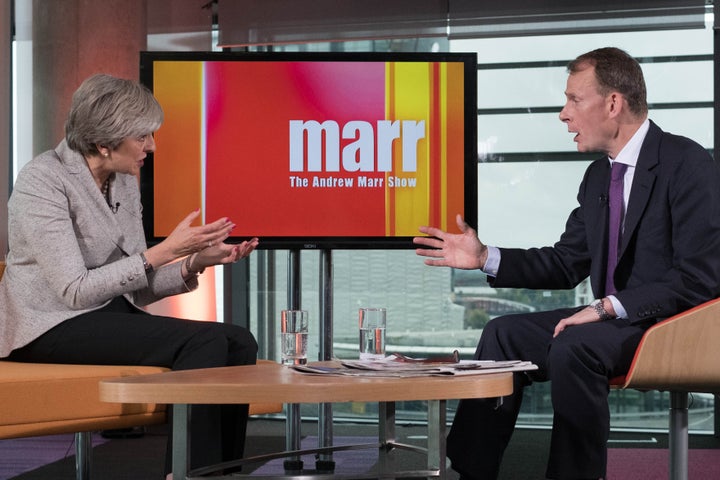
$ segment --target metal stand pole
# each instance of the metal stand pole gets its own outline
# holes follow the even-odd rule
[[[301,277],[300,254],[300,250],[290,250],[288,258],[288,309],[301,309]],[[286,404],[286,450],[291,451],[300,450],[301,430],[300,404]],[[299,456],[294,456],[284,462],[284,468],[286,472],[300,472],[303,468],[303,462]]]
[[[333,300],[332,277],[332,250],[325,249],[320,252],[320,308],[319,357],[320,361],[332,360],[333,355]],[[319,404],[318,447],[331,447],[333,443],[333,415],[331,402]],[[331,452],[319,454],[316,461],[316,470],[324,472],[334,472],[335,464]]]

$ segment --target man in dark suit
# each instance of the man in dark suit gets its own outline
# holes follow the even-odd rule
[[[552,289],[571,289],[589,276],[596,300],[590,305],[553,311],[497,317],[484,328],[476,353],[476,359],[528,359],[539,366],[537,373],[515,375],[513,395],[505,398],[501,407],[489,400],[465,400],[460,403],[448,440],[448,455],[462,479],[497,479],[503,453],[513,432],[525,386],[534,381],[550,381],[554,414],[547,477],[555,479],[595,479],[605,477],[610,418],[608,405],[609,379],[627,372],[637,346],[646,328],[658,321],[720,295],[720,170],[706,150],[692,140],[666,133],[648,119],[645,84],[639,63],[617,48],[603,48],[584,54],[569,63],[565,105],[559,116],[574,136],[579,151],[606,154],[589,165],[578,191],[579,206],[570,213],[564,233],[553,247],[526,249],[507,249],[485,246],[470,227],[458,216],[461,234],[451,234],[432,227],[419,228],[426,235],[414,239],[427,265],[484,270],[492,286]],[[617,204],[622,220],[617,239],[609,241],[609,217]],[[620,168],[618,202],[609,188],[612,164]]]

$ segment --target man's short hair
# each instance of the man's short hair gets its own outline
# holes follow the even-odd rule
[[[616,91],[623,95],[627,101],[631,112],[637,115],[644,115],[648,112],[646,87],[642,70],[638,61],[621,49],[610,47],[606,47],[591,51],[579,56],[568,64],[567,69],[570,74],[583,70],[588,66],[594,66],[595,74],[602,95],[607,95],[612,91]]]

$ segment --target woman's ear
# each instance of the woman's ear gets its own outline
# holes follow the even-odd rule
[[[106,146],[98,144],[97,143],[96,148],[100,154],[104,157],[108,157],[110,154],[110,148]]]

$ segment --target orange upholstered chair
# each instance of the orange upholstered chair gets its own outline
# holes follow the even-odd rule
[[[158,373],[169,370],[161,367],[140,366],[74,365],[44,364],[0,361],[0,439],[37,436],[65,433],[75,433],[76,465],[76,479],[89,480],[91,473],[92,431],[161,424],[166,421],[166,405],[146,404],[125,404],[101,402],[99,398],[99,380],[122,376]],[[283,405],[279,403],[266,404],[254,404],[250,406],[250,415],[281,412]],[[0,279],[4,273],[5,263],[0,261]]]

